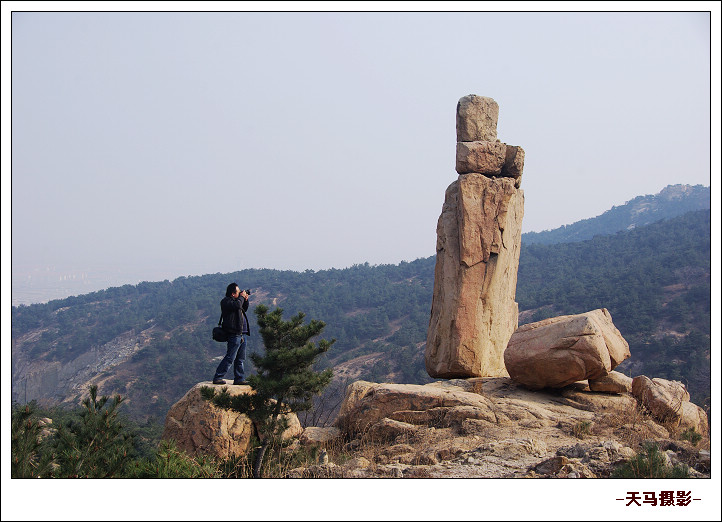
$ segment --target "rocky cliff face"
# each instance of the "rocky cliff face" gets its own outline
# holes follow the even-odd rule
[[[503,360],[503,352],[518,323],[518,308],[515,298],[524,202],[523,192],[519,188],[523,168],[524,152],[520,147],[509,146],[496,140],[498,106],[493,99],[471,95],[461,99],[457,107],[457,171],[460,177],[448,187],[437,227],[437,253],[432,308],[427,337],[426,358],[427,372],[433,377],[452,378],[507,375]]]
[[[67,362],[53,361],[32,357],[22,348],[25,343],[37,342],[42,335],[42,331],[34,331],[29,335],[13,340],[12,351],[12,399],[21,402],[36,400],[41,404],[53,405],[59,403],[75,404],[86,394],[90,385],[102,383],[103,373],[112,369],[129,359],[149,342],[150,328],[137,335],[130,333],[123,334],[109,342],[81,353],[76,357]]]

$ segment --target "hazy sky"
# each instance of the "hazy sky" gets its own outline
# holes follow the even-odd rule
[[[526,150],[523,183],[526,199],[524,231],[541,231],[599,214],[634,197],[677,183],[710,185],[710,156],[714,173],[713,205],[719,205],[719,2],[613,3],[626,9],[713,9],[714,32],[711,40],[709,13],[567,13],[563,12],[369,13],[153,13],[9,12],[37,8],[37,2],[2,2],[2,93],[3,357],[9,353],[8,247],[12,247],[12,270],[44,265],[90,271],[107,268],[175,277],[259,267],[302,270],[409,261],[434,254],[436,226],[446,187],[455,180],[455,109],[458,98],[471,93],[493,97],[500,105],[498,138]],[[406,502],[397,499],[458,498],[462,487],[478,497],[478,482],[380,482],[366,481],[362,489],[375,491],[360,508],[369,519],[384,519],[379,506],[439,519],[448,518],[449,502]],[[473,517],[524,513],[533,518],[558,495],[556,482],[515,483],[512,494],[504,481],[484,481],[481,502],[459,502],[451,511]],[[349,495],[348,483],[325,481],[321,491],[286,487],[281,495],[295,509],[324,505],[311,516],[357,516],[358,498],[325,511],[325,505]],[[159,502],[156,486],[134,492],[130,502],[114,503],[112,512],[178,510],[201,517],[215,501],[179,503],[176,484]],[[565,505],[597,506],[612,519],[630,516],[617,499],[626,489],[613,481],[581,493],[575,482],[564,499]],[[39,9],[246,9],[241,3],[44,3]],[[96,506],[81,513],[66,499],[79,497],[75,482],[43,487],[43,496],[54,509],[76,509],[71,518],[107,513],[106,494],[84,495],[82,503]],[[718,480],[694,486],[704,501],[683,509],[690,519],[703,519],[698,510],[718,503]],[[602,9],[607,3],[519,3],[500,4],[502,9]],[[13,483],[13,505],[21,519],[37,497],[37,488]],[[266,506],[252,502],[266,490],[243,484],[243,513]],[[204,483],[208,495],[199,495],[196,481],[191,498],[218,498],[218,483]],[[449,9],[448,4],[395,3],[396,8]],[[468,9],[499,9],[499,3],[450,3]],[[713,289],[719,284],[719,252],[713,251]],[[9,451],[8,415],[3,415],[4,455]],[[389,8],[383,3],[341,8]],[[339,3],[323,3],[313,9],[336,9]],[[8,394],[10,364],[3,359]],[[715,147],[710,152],[710,113]],[[711,316],[720,315],[716,296]],[[715,64],[710,92],[710,60]],[[279,9],[273,1],[260,8]],[[655,517],[678,516],[660,511]]]
[[[17,12],[12,14],[12,270],[40,264],[88,270],[100,267],[169,272],[169,276],[222,272],[254,267],[302,270],[409,261],[435,254],[435,228],[447,186],[455,180],[455,109],[458,98],[471,93],[493,97],[500,105],[499,140],[524,147],[525,232],[549,229],[599,214],[638,195],[656,193],[670,183],[710,184],[710,15],[706,13],[250,13],[127,13]]]

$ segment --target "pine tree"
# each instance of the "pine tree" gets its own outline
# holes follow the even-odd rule
[[[254,309],[265,349],[265,354],[253,353],[250,357],[256,368],[257,374],[247,378],[254,393],[232,396],[224,389],[217,393],[212,388],[205,388],[202,392],[204,398],[211,400],[219,407],[246,414],[253,420],[258,429],[261,442],[253,463],[253,478],[260,478],[264,457],[269,446],[280,441],[281,435],[287,427],[287,420],[284,415],[288,413],[310,410],[313,406],[313,397],[321,392],[331,381],[332,372],[330,368],[320,372],[314,370],[312,366],[320,355],[326,352],[335,341],[319,340],[317,345],[309,340],[320,334],[326,323],[314,319],[304,326],[305,313],[300,312],[287,321],[282,320],[283,309],[277,308],[269,313],[266,305],[259,305]]]
[[[109,396],[97,397],[97,385],[92,385],[89,390],[89,396],[83,402],[80,422],[71,421],[58,427],[55,455],[58,468],[55,475],[59,477],[74,478],[108,478],[125,476],[132,459],[132,438],[117,417],[117,409],[124,399],[117,394],[107,408]]]
[[[52,462],[52,453],[42,435],[43,426],[35,415],[37,407],[34,401],[21,407],[14,407],[12,412],[11,435],[11,478],[42,478],[51,476]]]

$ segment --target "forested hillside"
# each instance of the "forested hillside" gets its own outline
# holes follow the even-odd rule
[[[522,313],[519,323],[530,322],[557,315],[577,313],[602,307],[609,310],[617,327],[629,343],[632,356],[617,369],[633,376],[641,374],[678,380],[686,383],[693,397],[700,405],[709,403],[710,371],[711,293],[710,281],[711,243],[710,211],[697,211],[630,231],[607,236],[598,236],[588,241],[555,245],[522,245],[517,291],[517,297]]]
[[[124,408],[138,422],[153,418],[161,423],[170,406],[198,381],[209,380],[226,347],[209,339],[211,330],[218,320],[219,304],[227,284],[233,281],[252,290],[251,307],[260,303],[283,308],[287,317],[299,311],[328,323],[322,337],[338,339],[321,364],[335,367],[339,384],[348,379],[416,383],[431,382],[424,368],[424,350],[433,283],[434,257],[393,265],[358,265],[342,270],[305,271],[249,270],[125,286],[38,305],[12,307],[13,366],[13,400],[72,400],[92,382],[99,384],[101,394],[119,393],[128,398]],[[632,358],[618,368],[627,374],[680,379],[688,384],[694,402],[708,406],[710,393],[710,211],[700,211],[639,228],[581,242],[552,245],[522,245],[517,294],[522,322],[606,307],[631,347]],[[251,335],[249,349],[262,350],[259,335]]]
[[[582,241],[592,238],[596,235],[606,235],[647,225],[663,219],[669,219],[691,211],[702,210],[711,208],[711,188],[700,185],[668,185],[659,194],[639,196],[620,206],[616,206],[599,216],[582,220],[553,230],[524,233],[521,240],[525,245],[536,244],[551,244]]]

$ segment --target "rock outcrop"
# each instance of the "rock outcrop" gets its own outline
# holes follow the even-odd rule
[[[690,466],[690,476],[701,477],[708,473],[708,452],[685,441],[672,441],[670,431],[647,414],[630,393],[593,392],[585,383],[575,383],[562,389],[533,391],[507,378],[485,378],[468,381],[459,379],[422,385],[378,383],[358,381],[349,385],[336,425],[350,442],[345,445],[346,451],[363,448],[364,467],[332,464],[295,469],[288,475],[298,477],[523,477],[587,478],[608,477],[616,467],[634,457],[644,441],[653,441],[671,457],[670,466],[677,460]]]
[[[630,356],[629,345],[614,325],[610,313],[605,309],[599,309],[582,314],[554,317],[519,327],[512,336],[504,353],[504,362],[511,378],[531,389],[541,389],[546,387],[557,388],[588,379],[592,381],[604,378],[619,364]]]
[[[509,146],[496,140],[498,105],[490,98],[471,95],[461,99],[457,107],[457,165],[458,179],[448,187],[437,227],[437,253],[431,314],[427,336],[426,369],[430,376],[445,378],[495,376],[507,376],[503,360],[503,352],[518,323],[518,307],[515,298],[524,204],[523,191],[518,188],[521,180],[524,154],[520,147]]]
[[[594,421],[594,412],[619,410],[625,412],[635,410],[636,400],[628,394],[614,395],[591,392],[585,384],[577,383],[561,392],[531,391],[507,378],[484,378],[482,391],[478,383],[468,383],[460,379],[423,385],[380,383],[357,381],[349,385],[335,424],[348,438],[381,432],[411,433],[420,427],[447,428],[451,426],[485,426],[489,429],[509,427],[532,430],[529,434],[533,439],[533,429],[539,430],[538,436],[548,428],[583,421]]]
[[[201,387],[221,388],[208,381],[196,384],[178,401],[173,405],[167,414],[162,436],[163,440],[172,439],[176,441],[177,447],[192,455],[201,454],[212,455],[224,458],[244,455],[248,452],[251,436],[258,431],[249,417],[237,412],[221,409],[201,397]],[[300,435],[303,430],[296,414],[287,414],[289,425],[282,437],[292,438]],[[236,385],[228,384],[223,386],[231,396],[252,392],[252,387],[245,385]]]
[[[688,429],[692,429],[701,434],[706,433],[709,426],[708,418],[704,410],[698,406],[690,402],[690,396],[685,387],[681,382],[655,378],[651,379],[646,376],[642,375],[634,378],[632,382],[632,393],[643,406],[647,408],[658,421],[675,425]]]

